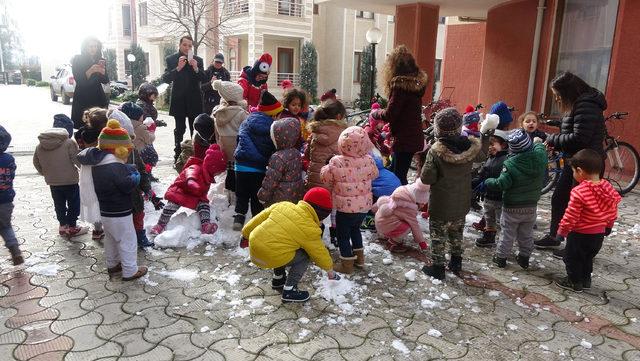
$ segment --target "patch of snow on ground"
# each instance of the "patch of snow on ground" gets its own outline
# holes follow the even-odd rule
[[[328,279],[326,275],[323,275],[321,279],[314,283],[316,290],[316,295],[321,297],[338,305],[346,302],[346,295],[350,295],[356,300],[359,296],[359,291],[361,291],[356,283],[344,277],[336,281]]]
[[[431,329],[426,333],[430,336],[438,338],[442,336],[442,333],[439,331],[435,329]]]
[[[517,326],[513,324],[508,324],[506,325],[509,330],[514,331],[518,329],[518,326]]]
[[[427,299],[423,299],[421,302],[421,306],[424,308],[428,309],[432,309],[436,307],[440,307],[440,302],[434,301]]]
[[[586,349],[590,349],[592,348],[592,344],[584,339],[582,339],[580,343],[580,345]]]
[[[57,264],[37,264],[27,268],[28,273],[29,272],[30,272],[45,276],[55,276],[61,270],[61,266]]]
[[[301,340],[308,336],[311,332],[311,331],[307,329],[303,329],[299,332],[298,337],[298,339]]]
[[[253,309],[262,307],[262,304],[263,306],[265,300],[262,298],[258,298],[260,299],[252,299],[248,300],[249,302],[249,307]]]
[[[392,347],[406,355],[410,353],[410,351],[404,343],[400,340],[397,339],[392,342]]]
[[[630,227],[629,232],[634,235],[640,235],[640,224],[635,224],[631,229]]]
[[[298,322],[302,324],[307,324],[311,321],[309,319],[305,317],[302,317],[298,319]]]
[[[182,269],[178,269],[173,271],[162,270],[157,272],[159,274],[169,278],[175,279],[181,281],[189,282],[194,280],[194,279],[198,278],[198,271],[196,270]]]
[[[417,270],[413,269],[404,274],[406,280],[411,282],[415,282],[416,278],[416,271]]]

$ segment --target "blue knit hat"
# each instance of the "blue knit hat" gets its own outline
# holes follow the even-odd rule
[[[475,111],[470,112],[466,113],[463,116],[463,125],[468,126],[474,123],[478,123],[480,120],[480,116],[479,112]]]
[[[144,112],[142,108],[134,103],[132,102],[125,102],[120,106],[120,110],[125,114],[128,116],[131,121],[138,121],[142,116]]]
[[[0,152],[4,153],[7,149],[11,141],[11,136],[5,128],[0,125]]]
[[[517,129],[508,136],[508,140],[509,148],[512,153],[520,153],[525,152],[529,150],[533,147],[533,143],[530,137],[523,129]]]
[[[73,134],[74,128],[74,124],[73,122],[67,115],[63,114],[55,114],[54,117],[53,127],[56,128],[62,128],[66,129],[69,134],[70,138]]]
[[[497,103],[493,104],[488,114],[495,114],[499,116],[500,120],[498,128],[504,130],[513,120],[512,114],[507,105],[504,101],[498,101]]]

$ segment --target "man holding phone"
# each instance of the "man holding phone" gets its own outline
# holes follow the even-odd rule
[[[174,117],[176,124],[174,131],[175,152],[174,159],[177,159],[181,151],[180,144],[186,131],[186,119],[188,119],[190,134],[193,137],[193,123],[195,119],[202,111],[202,96],[200,86],[200,82],[208,80],[203,65],[203,59],[193,54],[193,39],[189,36],[183,36],[180,40],[178,52],[165,58],[166,68],[162,78],[165,83],[173,83],[172,87],[169,114]]]

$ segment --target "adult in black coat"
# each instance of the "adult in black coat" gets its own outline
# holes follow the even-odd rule
[[[229,71],[224,66],[224,57],[222,53],[215,54],[212,64],[205,71],[208,81],[200,85],[203,93],[203,112],[211,116],[213,110],[220,102],[220,96],[218,92],[212,88],[212,82],[215,80],[230,81],[231,79]]]
[[[193,136],[193,123],[197,115],[202,114],[202,96],[200,88],[200,82],[208,80],[204,71],[202,58],[194,55],[192,59],[188,61],[188,54],[192,51],[193,45],[193,39],[189,36],[183,36],[180,40],[179,51],[165,59],[166,68],[162,78],[165,83],[173,83],[171,95],[169,114],[175,118],[176,126],[174,130],[175,154],[174,158],[177,159],[181,151],[180,144],[186,131],[186,118],[188,118],[189,124],[190,135]]]
[[[103,89],[102,84],[107,84],[109,81],[106,71],[106,62],[102,55],[102,44],[97,38],[89,37],[82,42],[80,54],[72,58],[72,72],[75,79],[75,87],[72,106],[71,117],[74,123],[74,128],[78,129],[84,125],[83,118],[84,111],[90,108],[95,107],[107,108],[109,101]]]
[[[545,143],[548,147],[563,152],[567,158],[579,151],[586,148],[593,149],[602,155],[604,160],[605,153],[603,146],[605,125],[603,112],[607,107],[607,103],[603,94],[598,90],[590,86],[577,76],[569,72],[562,72],[551,83],[551,88],[555,100],[559,105],[561,111],[565,113],[561,123],[560,133],[549,135]],[[571,190],[574,185],[573,173],[569,162],[565,162],[559,179],[554,190],[551,201],[552,206],[550,228],[549,234],[534,243],[537,248],[554,248],[560,246],[562,240],[556,237],[559,223],[563,216],[568,204]]]

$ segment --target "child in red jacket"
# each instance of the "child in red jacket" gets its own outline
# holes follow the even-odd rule
[[[601,248],[605,236],[609,235],[617,217],[617,206],[621,199],[619,195],[608,181],[600,179],[603,164],[601,155],[590,149],[583,149],[575,154],[570,161],[574,178],[579,184],[571,190],[570,200],[559,226],[558,235],[566,237],[567,242],[563,259],[568,276],[555,282],[559,287],[577,292],[591,288],[591,276],[594,258]]]
[[[209,201],[207,195],[210,185],[214,182],[214,177],[226,170],[226,161],[223,153],[218,144],[212,144],[206,151],[204,159],[199,158],[195,156],[190,157],[179,175],[171,186],[167,190],[164,197],[168,202],[164,208],[158,222],[151,230],[151,234],[155,236],[164,231],[172,215],[181,207],[189,208],[197,211],[200,217],[201,227],[202,234],[214,234],[218,228],[218,225],[210,220],[210,210]]]

